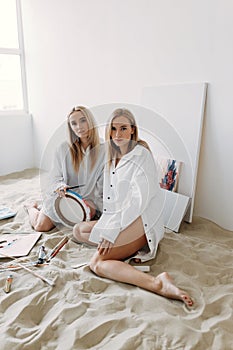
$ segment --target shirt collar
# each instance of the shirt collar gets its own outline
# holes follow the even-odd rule
[[[142,155],[143,149],[144,147],[140,145],[136,145],[133,150],[132,150],[123,156],[117,166],[117,168],[121,167],[123,165],[128,161],[132,159],[136,156],[137,157]],[[112,161],[112,165],[115,169],[115,159],[113,159]]]
[[[86,151],[81,145],[81,149],[84,154],[85,154],[89,151],[90,151],[91,146],[89,145],[86,149]]]

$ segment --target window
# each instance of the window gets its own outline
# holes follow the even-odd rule
[[[23,45],[22,27],[20,5],[20,0],[0,0],[0,113],[4,112],[21,111],[27,111],[26,84]]]

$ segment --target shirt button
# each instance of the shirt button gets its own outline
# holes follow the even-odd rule
[[[151,242],[151,239],[149,239],[149,242]]]
[[[145,227],[147,227],[147,224],[145,224]]]
[[[107,199],[110,199],[110,197],[107,197]]]
[[[112,172],[112,174],[115,174],[115,172]]]
[[[106,209],[103,210],[106,211]]]
[[[113,185],[110,185],[110,187],[113,187]]]

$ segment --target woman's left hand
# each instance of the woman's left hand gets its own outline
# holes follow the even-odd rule
[[[63,187],[59,187],[56,191],[55,189],[55,194],[56,192],[59,196],[60,197],[65,197],[66,195],[66,191],[68,188],[68,186],[61,186]]]
[[[104,255],[109,254],[112,249],[114,244],[105,239],[101,239],[97,248],[100,255]]]

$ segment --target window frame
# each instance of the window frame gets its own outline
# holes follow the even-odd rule
[[[20,61],[21,77],[22,94],[23,104],[23,109],[16,109],[0,111],[0,115],[8,115],[25,114],[29,114],[28,105],[27,85],[26,78],[25,53],[24,49],[23,30],[22,19],[21,4],[21,0],[15,0],[16,6],[17,26],[17,30],[19,47],[17,48],[6,48],[0,47],[0,54],[16,55],[19,56]]]

